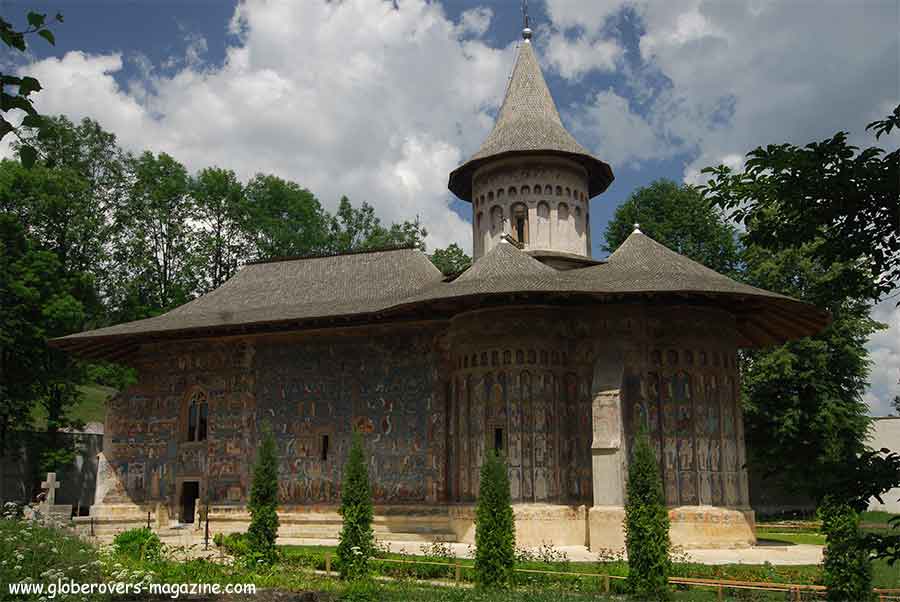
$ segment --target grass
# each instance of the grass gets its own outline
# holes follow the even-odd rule
[[[900,517],[900,514],[896,514],[882,511],[869,511],[861,513],[860,517],[861,523],[878,524],[887,524],[891,519]]]
[[[69,410],[68,414],[69,418],[81,420],[85,423],[92,422],[105,422],[105,401],[117,392],[114,388],[94,384],[77,386],[81,397]],[[42,405],[35,405],[32,409],[32,421],[37,429],[42,430],[46,428],[47,415]]]
[[[795,544],[825,545],[825,536],[817,531],[797,530],[786,531],[781,530],[777,527],[757,527],[757,537],[762,540],[773,541]]]

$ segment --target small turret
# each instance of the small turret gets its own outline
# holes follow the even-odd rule
[[[614,178],[609,165],[592,156],[563,126],[556,106],[541,72],[531,41],[532,31],[528,24],[526,13],[523,37],[502,106],[493,130],[477,152],[465,163],[450,174],[448,188],[460,198],[473,203],[473,256],[477,259],[496,245],[504,234],[511,236],[527,250],[538,256],[542,251],[590,257],[589,199],[605,191]]]

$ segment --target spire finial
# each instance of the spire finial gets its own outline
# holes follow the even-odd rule
[[[640,226],[638,222],[634,223],[634,228],[633,232],[637,233],[641,233]]]
[[[532,31],[530,27],[528,12],[528,4],[527,0],[523,0],[522,6],[524,25],[522,32],[522,36],[525,41],[530,41],[532,35]]]

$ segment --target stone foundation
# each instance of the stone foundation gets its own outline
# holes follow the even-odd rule
[[[534,547],[549,544],[555,547],[570,546],[588,546],[593,553],[602,550],[623,550],[625,546],[624,524],[625,512],[622,506],[587,507],[583,505],[513,504],[517,547]],[[375,507],[373,526],[376,538],[384,541],[429,542],[437,541],[475,544],[475,505],[397,505]],[[732,509],[708,506],[682,506],[669,509],[672,544],[684,548],[745,548],[756,544],[754,512],[748,509]],[[311,539],[337,539],[341,526],[337,505],[312,505],[308,506],[286,506],[279,509],[280,537]],[[146,525],[148,512],[154,529],[169,528],[169,515],[165,505],[109,504],[92,507],[91,513],[97,533],[111,533]],[[249,525],[250,517],[245,506],[210,506],[210,533],[245,532]],[[203,508],[199,508],[193,528],[199,530],[203,528]],[[83,520],[82,530],[87,530],[88,522]]]

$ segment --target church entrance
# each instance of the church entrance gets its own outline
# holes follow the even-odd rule
[[[181,489],[181,511],[180,522],[185,523],[193,523],[195,519],[196,502],[199,498],[200,490],[199,481],[183,481]]]

